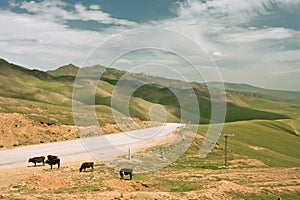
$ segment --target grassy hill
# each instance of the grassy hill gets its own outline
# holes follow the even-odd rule
[[[111,109],[111,98],[115,86],[120,79],[125,77],[125,81],[126,85],[134,85],[138,83],[143,86],[137,89],[131,98],[130,105],[130,112],[132,117],[136,117],[142,120],[150,120],[149,110],[153,105],[158,104],[162,105],[167,112],[168,121],[173,122],[179,122],[181,115],[181,107],[174,93],[184,97],[185,111],[193,115],[195,107],[190,106],[190,98],[186,97],[189,94],[184,82],[146,75],[141,73],[137,74],[133,74],[115,69],[107,68],[99,65],[86,68],[82,73],[87,81],[94,79],[92,75],[98,73],[103,73],[99,82],[95,97],[95,103],[100,106],[97,114],[100,123],[107,122],[114,123],[112,113],[106,111]],[[21,100],[18,102],[24,102],[24,107],[39,106],[45,108],[49,107],[54,108],[50,117],[44,114],[40,115],[36,112],[35,119],[40,117],[46,120],[70,124],[73,124],[71,110],[73,90],[75,76],[78,72],[79,68],[71,64],[59,68],[55,70],[45,72],[37,70],[32,70],[16,65],[9,63],[2,59],[0,62],[0,96]],[[226,122],[245,120],[266,119],[271,120],[292,118],[300,115],[300,108],[299,103],[295,100],[284,101],[276,97],[263,95],[253,92],[249,96],[249,92],[245,92],[227,91],[227,107]],[[200,123],[209,123],[211,115],[211,105],[209,92],[204,84],[196,83],[191,83],[198,100],[201,120]],[[20,112],[17,108],[5,103],[2,109],[8,112]],[[163,85],[157,84],[143,84],[153,82],[163,83]],[[33,117],[32,113],[28,113],[22,112],[29,117]],[[82,97],[80,101],[86,102],[87,101]],[[55,115],[55,113],[65,113],[59,114]],[[62,120],[64,118],[69,120]],[[106,119],[113,119],[111,121]]]
[[[258,160],[265,164],[266,166],[281,167],[300,167],[300,152],[297,150],[300,144],[299,128],[295,129],[294,124],[299,124],[299,119],[289,119],[287,120],[259,120],[235,122],[227,123],[224,125],[223,134],[234,134],[234,137],[229,137],[229,160],[235,160],[247,158]],[[216,156],[211,160],[214,160],[215,164],[223,164],[221,163],[217,163],[223,160],[224,137],[220,137],[218,144],[220,145],[219,150],[217,149],[214,154],[208,156]],[[200,134],[204,135],[207,129],[207,125],[201,125],[199,131]]]
[[[77,73],[78,73],[79,67],[76,66],[72,64],[67,64],[69,65],[65,65],[54,70],[50,70],[46,71],[48,73],[52,75],[57,77],[58,76],[71,76],[76,77]]]

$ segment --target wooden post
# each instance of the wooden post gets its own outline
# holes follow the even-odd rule
[[[129,146],[128,157],[129,160],[131,160],[132,154],[131,146]]]
[[[227,142],[228,136],[224,136],[225,140],[225,159],[224,164],[226,168],[227,166],[228,155],[227,148]]]
[[[226,167],[229,165],[227,164],[228,158],[228,149],[227,148],[228,144],[227,139],[228,141],[228,137],[231,137],[235,135],[233,134],[224,134],[220,135],[223,136],[225,140],[224,156],[224,166]]]

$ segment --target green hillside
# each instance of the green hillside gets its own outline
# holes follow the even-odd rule
[[[72,64],[67,64],[69,65],[65,65],[54,70],[50,70],[46,71],[48,73],[54,76],[71,76],[75,77],[76,76],[79,69],[80,68]]]
[[[279,114],[279,112],[275,113],[270,110],[264,110],[264,108],[259,109],[254,106],[246,106],[241,103],[236,102],[234,103],[228,101],[227,103],[226,122],[235,121],[245,120],[262,119],[270,119],[268,120],[289,118],[288,113]],[[170,89],[156,85],[146,85],[141,87],[135,91],[134,96],[137,97],[142,98],[150,102],[159,104],[164,105],[177,107],[177,113],[172,113],[175,115],[180,116],[180,106],[176,96]],[[197,88],[193,88],[197,97],[199,104],[199,111],[200,109],[202,119],[201,123],[208,123],[211,116],[211,102],[210,97],[207,91],[203,92]],[[182,96],[187,96],[185,90],[182,89],[176,93]],[[193,105],[189,103],[189,98],[185,98],[184,102],[188,105]],[[192,107],[184,106],[192,110],[185,110],[193,113]],[[251,101],[247,99],[246,101]]]
[[[183,107],[188,116],[192,116],[196,109],[188,96],[189,92],[185,82],[146,75],[141,73],[136,74],[118,70],[97,65],[97,66],[88,67],[81,70],[81,75],[87,82],[93,80],[102,74],[95,96],[95,102],[99,107],[97,110],[98,119],[100,123],[107,122],[114,123],[112,115],[112,112],[107,112],[107,108],[111,110],[111,98],[116,84],[122,77],[124,85],[130,86],[134,86],[139,83],[141,86],[136,90],[131,98],[129,109],[131,117],[136,117],[143,120],[150,120],[149,110],[153,105],[158,104],[162,105],[167,112],[167,120],[170,122],[179,122],[181,117],[181,108]],[[59,114],[55,115],[55,112],[47,117],[47,113],[33,115],[29,112],[22,112],[32,118],[41,118],[64,123],[72,124],[71,111],[74,81],[79,68],[71,64],[61,67],[56,70],[45,72],[37,70],[32,70],[16,65],[9,63],[2,59],[0,62],[0,96],[18,100],[23,103],[25,107],[37,106],[44,107],[55,107],[65,114]],[[282,99],[270,96],[264,96],[258,93],[252,94],[233,91],[227,91],[227,105],[226,122],[246,120],[252,120],[261,119],[272,120],[294,118],[300,115],[300,105],[296,100],[282,101]],[[211,105],[209,92],[204,84],[196,83],[191,83],[193,91],[196,95],[201,116],[200,123],[209,123],[211,115]],[[17,108],[8,104],[4,104],[2,109],[6,112],[20,112]],[[85,103],[90,102],[90,96],[85,88],[81,88],[87,98],[74,99]],[[181,103],[184,105],[179,105],[179,102],[174,92],[183,98]],[[150,82],[155,82],[164,84],[153,84]],[[122,109],[114,108],[122,113]],[[62,120],[63,115],[69,116]]]
[[[245,158],[258,160],[268,166],[281,167],[300,167],[300,151],[297,150],[300,144],[299,126],[296,130],[292,124],[299,124],[299,119],[295,119],[291,120],[259,120],[227,123],[224,125],[223,134],[234,134],[234,137],[230,137],[228,141],[229,153],[229,160],[237,160]],[[210,163],[217,165],[222,165],[224,154],[224,138],[220,136],[218,143],[221,147],[217,147],[215,151],[208,156]],[[198,132],[204,136],[208,127],[205,125],[201,125]],[[198,161],[199,162],[203,162],[207,164],[208,160]]]

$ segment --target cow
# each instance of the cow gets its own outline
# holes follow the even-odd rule
[[[38,157],[29,158],[28,163],[32,162],[32,164],[33,162],[35,167],[36,165],[36,163],[41,163],[42,161],[43,165],[45,164],[44,159],[45,161],[45,157],[44,156],[40,156]]]
[[[57,164],[59,169],[60,167],[60,159],[59,158],[55,158],[57,159],[48,160],[47,159],[45,163],[49,164],[51,167],[51,171],[52,169],[52,165],[53,165]]]
[[[83,162],[79,170],[81,173],[83,169],[85,171],[86,168],[92,168],[92,172],[93,171],[94,163],[92,162],[84,162],[84,164]]]
[[[57,158],[59,157],[57,156],[51,155],[47,155],[48,160],[58,159]]]
[[[133,170],[131,169],[126,168],[122,168],[119,173],[120,173],[120,179],[124,179],[125,174],[126,175],[130,175],[130,180],[132,180],[132,174]]]

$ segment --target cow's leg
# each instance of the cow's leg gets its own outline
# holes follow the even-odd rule
[[[93,166],[91,166],[92,170],[93,172]]]
[[[60,160],[58,160],[58,164],[57,162],[58,165],[58,168],[60,168]]]
[[[52,171],[52,164],[50,164],[51,168]]]
[[[123,171],[120,171],[120,179],[124,178],[123,177]]]
[[[130,175],[130,180],[132,180],[132,173],[128,174]]]
[[[36,162],[34,162],[34,166],[36,166]]]

